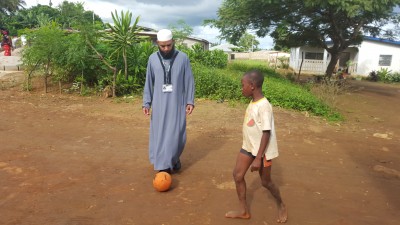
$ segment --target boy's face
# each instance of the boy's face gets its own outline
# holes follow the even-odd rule
[[[247,97],[251,97],[253,94],[254,87],[248,76],[244,76],[241,81],[242,85],[242,92],[243,96]]]

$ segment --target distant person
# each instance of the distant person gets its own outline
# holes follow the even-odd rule
[[[8,30],[4,30],[6,29],[2,30],[3,38],[2,37],[1,47],[2,47],[4,51],[4,55],[7,56],[11,56],[12,45],[12,41],[10,37],[8,36],[9,34]]]
[[[15,50],[17,48],[16,44],[19,39],[17,36],[14,36],[12,39],[12,48]]]
[[[270,191],[276,202],[278,210],[278,217],[277,222],[282,223],[286,222],[288,217],[286,207],[282,200],[279,189],[271,180],[272,159],[278,156],[277,138],[275,132],[273,112],[272,107],[268,100],[264,96],[262,90],[262,86],[264,79],[263,75],[258,70],[245,73],[241,81],[242,85],[242,94],[246,97],[250,97],[252,100],[246,110],[243,125],[243,142],[241,150],[238,154],[236,164],[233,173],[237,194],[239,199],[240,207],[240,211],[229,211],[224,216],[228,218],[235,218],[248,219],[251,217],[246,200],[246,191],[245,174],[250,167],[251,172],[258,171],[263,186]]]
[[[186,115],[190,115],[194,108],[194,95],[195,89],[193,76],[189,59],[186,54],[175,49],[174,41],[170,30],[162,29],[157,34],[157,43],[159,50],[150,56],[148,62],[143,98],[143,113],[147,116],[151,115],[150,127],[149,150],[149,158],[155,170],[169,172],[169,173],[178,171],[181,167],[180,157],[183,151],[186,141]]]
[[[21,41],[21,45],[24,46],[27,44],[26,36],[25,35],[21,35],[21,39],[20,37]]]

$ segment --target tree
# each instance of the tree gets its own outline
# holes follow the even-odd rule
[[[1,0],[0,3],[0,14],[10,14],[20,9],[25,5],[25,1],[23,0]]]
[[[238,42],[238,46],[244,51],[249,51],[253,52],[254,50],[258,49],[259,42],[254,35],[250,34],[246,32],[246,33],[242,35]]]
[[[193,31],[193,28],[188,25],[183,19],[179,19],[176,24],[171,24],[168,26],[171,31],[172,31],[174,38],[174,39],[177,43],[178,44],[183,44],[184,40],[191,35],[192,35]]]
[[[84,2],[72,3],[74,2],[63,1],[58,7],[60,14],[59,18],[57,18],[59,23],[62,24],[63,28],[69,28],[88,23],[93,24],[94,20],[98,21],[99,19],[101,22],[100,18],[91,11],[85,11],[84,8]]]
[[[139,42],[139,38],[137,33],[141,30],[137,25],[139,19],[139,15],[131,27],[132,19],[132,13],[128,11],[125,13],[121,10],[121,16],[118,15],[117,11],[115,11],[115,14],[111,12],[114,25],[107,23],[106,25],[111,31],[105,34],[105,38],[115,50],[112,54],[118,54],[122,53],[123,58],[124,62],[125,72],[125,78],[128,79],[128,73],[127,54],[127,49],[132,45]]]
[[[12,15],[18,10],[22,8],[25,4],[25,1],[21,0],[1,0],[0,3],[0,27],[2,28],[6,28],[10,31],[10,35],[15,35],[16,31],[11,27],[10,26],[11,23],[13,23]]]
[[[23,53],[22,59],[25,66],[33,70],[40,69],[44,71],[43,75],[44,81],[44,92],[47,93],[48,78],[54,75],[59,66],[57,60],[65,54],[66,50],[64,43],[64,33],[57,23],[53,22],[31,32],[27,37],[32,43]]]
[[[45,19],[53,21],[60,17],[60,12],[56,9],[46,5],[42,5],[38,4],[38,5],[32,7],[28,9],[24,9],[17,12],[16,17],[17,22],[14,26],[18,29],[29,28],[35,28],[40,27],[40,23],[43,23]]]
[[[16,35],[18,30],[21,30],[25,28],[31,29],[41,27],[41,25],[54,21],[62,25],[63,28],[72,28],[76,29],[84,25],[88,24],[92,25],[94,23],[102,29],[104,28],[103,24],[99,16],[95,14],[91,11],[84,11],[82,4],[76,3],[70,3],[65,1],[56,8],[53,8],[47,5],[37,5],[27,9],[20,9],[13,14],[15,15],[1,17],[2,14],[0,12],[0,23],[3,22],[13,35]]]
[[[223,37],[233,43],[237,43],[241,36],[249,29],[256,30],[258,36],[264,36],[270,33],[277,45],[291,47],[305,45],[324,48],[330,54],[331,58],[326,71],[326,76],[331,76],[338,60],[341,52],[351,45],[358,44],[362,42],[363,35],[367,35],[377,36],[385,32],[383,26],[393,20],[393,8],[400,4],[400,0],[283,0],[225,0],[218,11],[218,19],[206,21],[219,29]],[[329,40],[333,44],[326,44]]]

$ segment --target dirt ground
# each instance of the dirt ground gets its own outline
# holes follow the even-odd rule
[[[9,225],[121,225],[125,224],[148,225],[228,225],[251,224],[270,225],[275,224],[277,211],[273,200],[269,193],[261,187],[257,174],[248,172],[247,176],[248,196],[252,216],[250,220],[224,219],[224,213],[237,207],[237,198],[231,174],[237,154],[241,146],[241,127],[245,106],[202,100],[197,100],[194,114],[188,118],[188,141],[182,157],[182,172],[173,175],[173,186],[169,192],[157,193],[152,187],[153,169],[148,160],[148,135],[149,119],[141,114],[141,98],[112,100],[98,97],[81,97],[69,94],[59,95],[56,90],[44,95],[41,89],[30,93],[21,91],[18,73],[9,73],[0,79],[0,224]],[[340,123],[328,123],[321,118],[309,117],[303,113],[274,108],[280,155],[273,163],[273,179],[280,187],[282,196],[288,207],[289,217],[287,224],[309,225],[392,225],[399,224],[400,216],[400,86],[353,81],[347,93],[339,95],[338,106],[347,120]]]

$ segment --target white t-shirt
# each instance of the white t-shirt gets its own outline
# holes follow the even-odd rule
[[[255,102],[250,102],[247,108],[243,124],[243,141],[242,148],[247,151],[252,153],[253,157],[257,155],[260,145],[263,131],[270,130],[270,138],[265,152],[265,156],[267,160],[273,159],[278,156],[278,151],[277,142],[274,124],[274,119],[273,114],[272,107],[268,100],[265,97]]]

